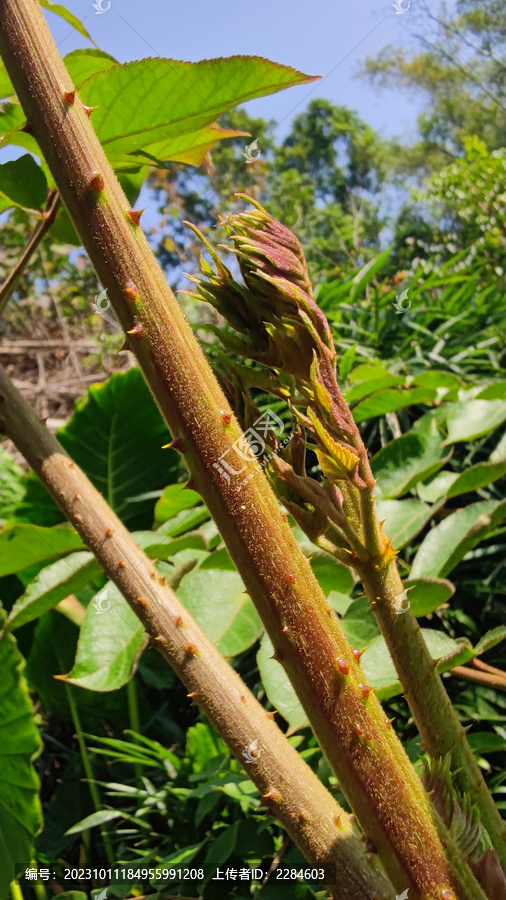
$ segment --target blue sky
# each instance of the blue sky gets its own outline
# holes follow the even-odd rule
[[[323,76],[321,82],[291,89],[247,104],[250,114],[277,120],[277,137],[286,134],[292,117],[302,110],[312,97],[323,97],[356,110],[361,117],[385,136],[399,135],[408,140],[415,137],[416,117],[423,107],[423,95],[417,97],[395,89],[376,91],[364,80],[353,77],[365,56],[375,54],[388,43],[412,47],[417,0],[412,0],[412,8],[397,16],[390,0],[266,0],[194,0],[185,3],[172,0],[110,0],[110,8],[103,14],[97,14],[92,0],[67,0],[65,6],[81,19],[98,45],[122,61],[157,55],[192,61],[205,58],[238,54],[261,55],[311,74]],[[47,17],[62,54],[84,44],[84,40],[55,15],[48,13]],[[101,0],[105,9],[109,0]]]

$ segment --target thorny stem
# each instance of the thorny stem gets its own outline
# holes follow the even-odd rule
[[[368,562],[356,561],[355,565],[391,655],[406,698],[421,736],[425,750],[435,759],[451,754],[451,766],[456,785],[462,793],[467,794],[479,810],[482,823],[486,830],[506,872],[506,828],[467,739],[465,731],[449,698],[437,669],[437,663],[432,659],[415,616],[409,609],[399,616],[397,602],[404,589],[395,561],[382,551],[388,541],[379,524],[373,492],[369,488],[362,493],[364,531],[372,559]]]
[[[362,692],[363,673],[286,521],[256,459],[238,461],[233,444],[242,438],[241,430],[139,227],[139,214],[130,209],[57,50],[36,0],[2,0],[0,7],[0,51],[18,97],[75,226],[124,329],[150,387],[191,472],[193,483],[213,516],[306,713],[352,807],[370,837],[396,889],[411,889],[411,900],[481,900],[483,894],[467,866],[450,864],[437,831],[438,818],[415,772],[372,691]],[[218,476],[215,467],[228,452],[245,481]]]
[[[99,562],[107,576],[113,580],[152,638],[153,646],[160,651],[187,688],[192,698],[223,738],[262,796],[262,802],[279,820],[309,862],[317,866],[333,865],[338,873],[339,897],[352,900],[392,900],[394,892],[354,830],[349,816],[334,800],[313,772],[291,745],[271,717],[255,699],[238,675],[201,631],[175,595],[95,488],[41,422],[0,368],[0,412],[3,428],[36,473]],[[82,734],[71,691],[67,688],[80,745]],[[249,763],[243,753],[255,740],[259,756]],[[94,786],[91,770],[87,771],[91,790]],[[83,760],[86,766],[86,748],[82,746]]]
[[[48,195],[46,209],[41,220],[36,226],[26,246],[21,255],[9,274],[0,287],[0,316],[4,313],[7,304],[12,294],[16,288],[33,255],[40,244],[43,238],[53,224],[60,205],[60,198],[57,190],[51,190]]]
[[[391,545],[379,522],[374,491],[375,482],[359,430],[355,424],[349,440],[360,460],[359,469],[364,485],[358,489],[360,508],[360,522],[363,545],[367,553],[365,558],[355,554],[350,561],[361,580],[387,645],[426,751],[435,759],[451,754],[451,765],[456,785],[462,793],[467,794],[479,810],[482,822],[506,872],[506,827],[490,793],[456,712],[452,705],[437,669],[437,663],[432,659],[415,616],[409,609],[399,616],[397,603],[403,587]],[[343,399],[333,369],[330,379],[327,368],[325,385],[343,415],[348,408]],[[344,510],[351,518],[355,512],[344,493]],[[342,552],[338,551],[338,558],[342,561]]]

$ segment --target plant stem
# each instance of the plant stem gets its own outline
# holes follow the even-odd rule
[[[372,490],[366,489],[364,501],[364,520],[367,515],[366,543],[372,558],[369,562],[356,561],[354,566],[361,580],[391,655],[405,695],[426,750],[434,758],[442,758],[451,753],[451,766],[457,788],[469,797],[479,810],[482,823],[486,829],[503,867],[506,872],[506,828],[467,739],[465,731],[449,698],[437,669],[437,662],[432,659],[415,616],[409,609],[399,615],[396,603],[404,589],[395,561],[384,556],[383,549],[388,541],[379,524]]]
[[[468,666],[457,666],[450,670],[450,674],[501,691],[506,693],[506,677],[497,675],[474,669]]]
[[[20,886],[17,880],[13,880],[10,885],[11,900],[24,900],[22,891]]]
[[[216,467],[244,436],[154,257],[101,146],[62,61],[36,0],[2,0],[0,7],[0,52],[26,115],[67,208],[116,313],[128,336],[148,383],[175,439],[179,442],[195,485],[212,515],[312,725],[316,735],[350,803],[375,846],[389,875],[398,889],[412,888],[412,900],[438,897],[481,900],[482,892],[466,865],[459,870],[449,862],[437,831],[435,814],[413,768],[373,693],[365,699],[362,692],[363,673],[335,619],[331,616],[325,597],[290,529],[256,459],[241,460],[244,481],[223,478]]]
[[[317,866],[334,865],[339,875],[339,897],[346,900],[391,900],[394,892],[381,870],[376,866],[352,827],[350,819],[295,750],[273,720],[256,700],[238,675],[201,631],[127,530],[83,473],[39,420],[0,368],[0,415],[3,420],[2,429],[9,435],[99,562],[107,576],[112,579],[152,637],[154,647],[159,650],[188,689],[192,698],[220,734],[260,792],[263,804],[276,816],[310,863]],[[77,716],[74,721],[88,775],[93,778]],[[259,756],[250,764],[244,756],[245,748],[258,741]],[[76,713],[71,694],[69,702]],[[79,511],[77,522],[74,511],[77,507]]]
[[[135,672],[129,680],[127,686],[127,692],[129,716],[129,722],[131,730],[137,734],[140,732],[140,725],[138,704],[137,697],[137,692],[135,678]],[[142,774],[142,768],[140,764],[136,763],[134,766],[136,780],[139,781]],[[135,735],[133,739],[135,742]]]
[[[53,190],[48,193],[46,208],[42,220],[37,224],[26,246],[17,262],[9,274],[0,287],[0,316],[4,313],[7,304],[10,297],[16,288],[24,272],[41,241],[52,225],[54,221],[60,205],[60,198],[57,191]]]
[[[80,750],[81,757],[87,779],[95,811],[98,812],[102,809],[102,804],[98,788],[95,781],[90,759],[84,738],[77,706],[74,699],[71,686],[65,683],[66,694],[69,705]],[[99,826],[109,866],[113,868],[115,864],[115,857],[111,841],[105,826],[102,824]]]

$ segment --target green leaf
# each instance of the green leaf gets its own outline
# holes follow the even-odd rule
[[[438,393],[434,390],[423,388],[415,388],[401,391],[390,389],[381,390],[365,399],[354,408],[353,413],[354,420],[357,424],[368,419],[378,416],[403,408],[420,404],[432,404]]]
[[[227,747],[221,739],[216,734],[209,724],[205,722],[198,722],[197,724],[189,728],[186,734],[186,741],[185,756],[190,760],[193,772],[198,773],[208,766],[209,762],[216,757],[228,753]]]
[[[295,70],[258,57],[233,56],[229,58],[190,63],[160,58],[127,63],[93,75],[80,87],[80,97],[85,104],[94,106],[100,97],[100,107],[95,111],[93,122],[98,135],[109,157],[113,159],[174,137],[196,132],[213,123],[217,117],[229,109],[250,99],[270,94],[293,85],[303,84],[314,79]]]
[[[481,655],[491,649],[502,641],[506,639],[506,626],[502,625],[494,628],[487,632],[479,641],[475,648],[476,655]]]
[[[372,686],[380,699],[387,699],[403,692],[383,636],[379,635],[368,647],[361,658],[361,664],[368,683]],[[465,647],[442,632],[429,629],[422,628],[421,632],[432,658],[441,661],[437,671],[443,672],[472,658],[475,654],[471,648]]]
[[[114,166],[116,170],[131,166],[133,161],[141,165],[163,167],[168,160],[181,162],[195,166],[200,166],[205,156],[215,145],[218,141],[231,137],[237,137],[247,133],[228,129],[224,129],[214,123],[196,131],[170,137],[166,140],[149,145],[133,153],[114,158]]]
[[[4,64],[0,62],[0,99],[8,98],[14,96],[15,92],[12,84],[5,68]]]
[[[96,595],[88,607],[86,616],[81,626],[75,662],[71,671],[60,679],[90,690],[104,692],[117,690],[129,681],[145,643],[144,627],[116,587],[112,582],[108,582]]]
[[[165,488],[161,497],[155,505],[154,515],[156,521],[162,523],[171,519],[182,511],[192,508],[201,502],[201,498],[198,493],[190,489],[186,489],[184,484],[172,484]]]
[[[100,810],[91,814],[83,819],[71,828],[67,830],[66,835],[76,834],[105,823],[122,817],[122,812],[115,810]]]
[[[362,364],[353,369],[350,375],[350,383],[356,383],[378,379],[387,379],[392,377],[386,368],[378,364]]]
[[[489,385],[476,396],[476,399],[491,400],[506,400],[506,380],[501,382],[497,382]]]
[[[416,617],[420,617],[425,616],[439,608],[443,604],[455,593],[455,587],[451,582],[445,579],[431,578],[420,578],[415,581],[408,579],[404,581],[404,586],[409,589],[408,598],[411,610]]]
[[[57,895],[60,900],[88,900],[86,893],[79,891],[65,891]]]
[[[433,514],[433,510],[417,500],[386,500],[380,499],[377,503],[378,515],[380,520],[384,520],[383,528],[394,549],[398,550],[410,543],[415,536],[419,534]]]
[[[77,49],[67,54],[64,58],[65,64],[71,79],[77,90],[83,82],[98,72],[104,71],[118,64],[116,59],[107,53],[97,48],[90,48],[86,49]]]
[[[16,573],[40,563],[58,558],[75,550],[81,550],[84,546],[80,536],[68,525],[59,525],[52,528],[21,524],[0,531],[0,576]]]
[[[157,869],[171,869],[183,868],[192,861],[201,849],[204,842],[180,848],[154,867]],[[176,880],[160,879],[154,879],[150,881],[151,886],[157,888],[162,888],[172,883],[176,883]]]
[[[501,523],[506,515],[506,501],[484,501],[472,504],[448,516],[430,531],[419,548],[414,560],[410,574],[411,580],[419,577],[446,576],[463,558],[467,552],[471,550]]]
[[[506,473],[506,462],[484,462],[477,464],[461,473],[453,482],[449,488],[446,495],[448,500],[460,494],[476,491],[503,477]]]
[[[74,28],[82,36],[93,43],[92,39],[78,18],[73,15],[67,8],[54,2],[54,0],[40,0],[41,6],[57,15],[63,19]]]
[[[288,734],[308,726],[309,722],[292,685],[284,669],[279,662],[272,658],[273,654],[273,646],[268,636],[264,634],[257,656],[257,663],[261,679],[268,698],[273,707],[278,710],[288,723]]]
[[[0,522],[8,518],[14,511],[24,496],[26,489],[26,475],[23,470],[6,451],[0,448]]]
[[[487,753],[502,751],[506,750],[506,739],[499,734],[487,732],[468,733],[467,739],[473,751],[480,756]]]
[[[205,857],[204,864],[218,866],[223,866],[233,853],[236,846],[240,821],[238,820],[220,832],[218,836],[209,847]]]
[[[0,105],[0,135],[9,135],[10,132],[22,126],[26,120],[22,109],[19,103],[14,99],[11,101],[6,101]],[[35,144],[34,139],[23,132],[19,134],[20,139],[27,139],[33,144]],[[7,139],[6,143],[11,142]],[[2,138],[2,144],[4,143]]]
[[[340,623],[342,629],[349,642],[357,649],[362,649],[370,644],[380,633],[378,625],[367,598],[365,597],[360,597],[352,601]]]
[[[131,528],[151,527],[153,502],[150,492],[175,479],[180,466],[177,451],[160,449],[170,439],[164,422],[138,367],[116,374],[102,384],[93,385],[77,403],[74,414],[66,426],[57,432],[57,437],[71,457],[81,467],[115,512]]]
[[[226,657],[234,656],[249,648],[258,638],[262,631],[262,623],[249,597],[245,592],[244,584],[236,571],[206,568],[205,570],[199,569],[191,572],[183,578],[177,592],[178,597],[206,635]]]
[[[470,401],[451,404],[447,417],[448,437],[445,443],[448,444],[477,438],[488,433],[496,428],[506,420],[506,401],[480,400],[475,399]]]
[[[459,477],[459,473],[444,470],[438,473],[426,483],[419,483],[417,486],[417,493],[422,500],[429,503],[434,503],[447,496],[448,492],[453,484]]]
[[[364,291],[366,287],[373,279],[377,273],[381,269],[388,259],[392,251],[391,247],[385,250],[377,257],[366,264],[354,277],[352,281],[352,287],[350,293],[350,302],[353,302]]]
[[[0,681],[0,894],[1,899],[9,897],[9,884],[18,873],[19,868],[29,864],[32,857],[34,839],[41,826],[42,815],[39,797],[39,782],[32,762],[42,749],[37,727],[34,721],[31,702],[23,672],[24,662],[14,638],[5,634],[0,641],[0,670],[2,674]]]
[[[50,612],[36,622],[35,632],[27,662],[26,676],[31,689],[35,690],[44,710],[51,710],[66,720],[71,720],[71,712],[69,704],[69,691],[71,691],[84,729],[94,733],[100,732],[104,720],[109,722],[121,730],[128,726],[128,716],[126,690],[110,693],[99,693],[78,689],[54,677],[69,671],[74,663],[79,635],[79,628],[65,616]],[[97,617],[104,619],[104,615]]]
[[[101,567],[90,552],[83,551],[73,553],[64,558],[42,569],[29,584],[25,592],[16,602],[10,612],[6,624],[6,629],[12,631],[32,620],[41,616],[71,594],[75,593],[102,573]]]
[[[48,188],[45,174],[30,154],[26,154],[18,158],[0,165],[0,210],[6,210],[14,206],[29,210],[42,210],[46,204]]]
[[[411,380],[413,385],[437,390],[444,387],[448,388],[448,392],[445,394],[445,398],[457,391],[463,386],[462,380],[451,373],[439,371],[428,371],[417,375]]]
[[[353,598],[349,595],[340,593],[336,591],[331,591],[326,599],[329,606],[337,612],[340,617],[344,616],[347,610],[353,601]]]
[[[418,431],[411,431],[387,444],[370,460],[374,477],[379,481],[376,487],[376,495],[383,499],[398,497],[406,493],[419,482],[427,478],[441,467],[448,460],[449,455],[444,456],[444,452],[441,434],[436,423],[432,422],[428,428]]]
[[[371,380],[364,380],[353,386],[345,393],[344,398],[348,404],[355,402],[384,389],[406,384],[406,378],[403,376],[396,376],[388,375],[382,378],[375,378]]]
[[[334,560],[327,554],[315,554],[310,561],[311,567],[325,595],[329,595],[331,591],[336,591],[343,594],[347,594],[352,588],[354,584],[354,577],[352,572],[349,568]]]
[[[490,455],[489,460],[491,462],[502,462],[506,457],[506,430]]]

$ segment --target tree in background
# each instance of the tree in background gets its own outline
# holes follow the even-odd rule
[[[287,137],[281,142],[276,141],[273,124],[251,117],[242,109],[229,112],[221,121],[222,126],[246,132],[259,146],[251,151],[252,161],[245,159],[248,138],[244,135],[216,145],[202,175],[176,164],[169,167],[167,174],[158,170],[152,174],[150,183],[162,202],[162,227],[169,229],[158,245],[161,262],[166,267],[198,260],[199,248],[183,226],[169,224],[169,217],[177,210],[205,231],[212,241],[212,226],[217,223],[220,209],[235,210],[233,193],[246,192],[268,206],[272,213],[287,223],[305,244],[309,263],[314,277],[335,276],[363,264],[377,252],[382,223],[377,196],[383,184],[385,171],[383,145],[378,135],[351,110],[322,99],[312,101],[305,112],[297,116]]]

